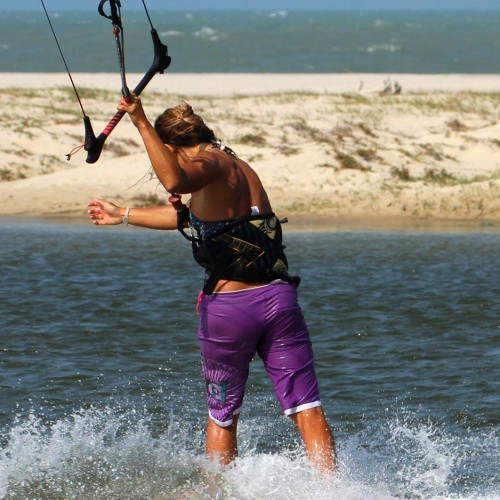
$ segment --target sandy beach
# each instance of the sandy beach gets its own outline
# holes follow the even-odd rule
[[[166,107],[186,99],[214,130],[241,157],[249,161],[262,178],[278,213],[305,227],[314,223],[335,226],[418,225],[500,227],[500,75],[406,75],[360,74],[333,75],[209,74],[167,74],[157,76],[143,94],[144,106],[151,120]],[[84,141],[82,113],[65,74],[4,74],[0,76],[1,95],[0,216],[68,218],[85,221],[87,200],[97,195],[125,206],[143,206],[167,201],[164,190],[150,174],[150,166],[139,136],[126,116],[106,141],[100,160],[88,165],[83,148],[68,161],[65,155]],[[90,117],[97,136],[116,111],[120,86],[118,74],[74,74],[86,114]],[[131,88],[141,75],[129,75]]]

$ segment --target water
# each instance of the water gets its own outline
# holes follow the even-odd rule
[[[260,361],[252,366],[239,436],[240,458],[226,474],[207,462],[203,454],[206,413],[196,333],[197,319],[193,309],[203,273],[191,260],[186,242],[178,234],[145,230],[2,220],[0,224],[0,336],[0,500],[215,498],[341,499],[500,499],[499,420],[499,233],[352,232],[294,233],[289,226],[286,241],[293,270],[301,273],[300,299],[312,333],[323,401],[337,437],[341,471],[335,479],[320,481],[309,467],[293,425],[282,416]]]
[[[396,11],[308,12],[278,11],[163,12],[151,10],[152,20],[173,59],[169,72],[330,73],[374,72],[379,73],[500,73],[500,38],[498,34],[500,11]],[[0,72],[65,72],[64,67],[40,4],[39,11],[19,12],[0,12]],[[46,2],[55,29],[71,70],[75,72],[118,72],[116,51],[110,22],[96,12],[53,12],[50,3]],[[125,4],[122,10],[125,37],[126,68],[130,72],[144,73],[152,60],[148,21],[143,11],[128,11]]]

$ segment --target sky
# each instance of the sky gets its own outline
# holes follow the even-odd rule
[[[145,0],[149,10],[179,10],[183,11],[196,10],[330,10],[340,9],[361,10],[397,9],[414,10],[438,9],[443,10],[470,9],[500,9],[500,0],[310,0],[304,1],[300,0],[161,0]],[[97,9],[99,0],[44,0],[47,10],[90,10]],[[11,10],[41,10],[41,0],[17,0],[13,1],[1,0],[0,12]],[[126,8],[134,9],[142,8],[142,0],[121,0],[122,10]]]

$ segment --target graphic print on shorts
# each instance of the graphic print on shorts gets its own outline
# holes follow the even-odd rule
[[[245,385],[248,374],[248,370],[239,370],[234,367],[208,359],[202,357],[203,364],[203,368],[206,384],[207,404],[210,416],[221,425],[225,424],[229,425],[232,421],[233,415],[241,409],[243,401]]]
[[[226,401],[226,382],[212,382],[207,380],[207,391],[209,395],[214,399],[223,403]]]

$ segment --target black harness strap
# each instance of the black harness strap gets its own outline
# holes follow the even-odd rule
[[[172,193],[168,200],[172,205],[177,213],[177,229],[184,237],[190,241],[192,241],[192,237],[185,233],[185,229],[186,225],[189,221],[189,209],[186,204],[182,203],[181,196],[175,193]]]

